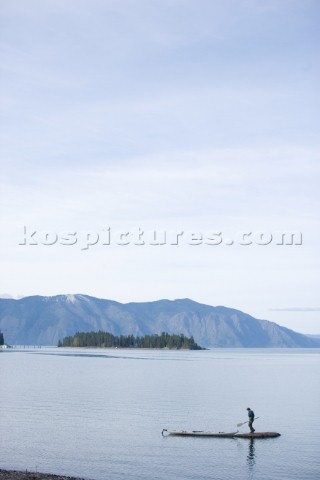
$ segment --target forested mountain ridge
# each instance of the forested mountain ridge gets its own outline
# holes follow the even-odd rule
[[[128,303],[124,304],[111,300],[101,299],[85,295],[59,295],[51,297],[37,296],[26,297],[18,300],[10,299],[0,299],[0,329],[4,334],[7,342],[12,345],[22,344],[31,345],[57,345],[58,341],[77,332],[106,331],[114,335],[129,335],[140,336],[164,333],[192,336],[200,346],[208,348],[219,347],[302,347],[307,348],[320,347],[320,341],[298,333],[266,320],[259,320],[241,311],[221,306],[215,307],[199,303],[189,299],[161,300],[152,302]]]

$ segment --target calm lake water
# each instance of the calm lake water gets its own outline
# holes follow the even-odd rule
[[[91,350],[43,348],[0,352],[0,425],[1,437],[0,468],[24,469],[79,476],[97,480],[166,479],[230,479],[245,480],[250,479],[313,480],[320,477],[320,350],[215,350],[207,351]],[[255,423],[256,431],[278,431],[283,435],[279,438],[254,440],[234,439],[162,437],[162,428],[195,430],[236,431],[235,424],[246,420],[246,406],[251,407],[260,418]]]

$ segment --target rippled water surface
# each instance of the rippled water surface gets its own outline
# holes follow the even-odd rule
[[[280,479],[313,480],[320,477],[320,418],[319,413],[320,391],[320,350],[217,350],[211,351],[93,350],[43,348],[5,351],[0,352],[0,429],[1,435],[0,468],[26,469],[86,477],[98,480],[163,479]],[[162,428],[194,430],[235,431],[236,424],[246,420],[246,406],[251,407],[260,418],[255,423],[256,431],[278,431],[283,435],[279,438],[254,440],[234,439],[162,437]]]

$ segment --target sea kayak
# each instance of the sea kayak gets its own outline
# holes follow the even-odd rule
[[[178,436],[200,437],[216,437],[229,438],[233,438],[238,432],[239,431],[229,433],[221,432],[199,431],[184,431],[171,430],[163,429],[162,431],[162,435],[167,434],[167,435]]]
[[[202,437],[225,438],[246,438],[250,439],[267,438],[273,438],[281,436],[281,434],[276,432],[265,432],[243,433],[239,433],[239,431],[229,433],[221,432],[199,431],[186,431],[182,430],[182,431],[162,429],[162,435],[180,436],[189,437]]]

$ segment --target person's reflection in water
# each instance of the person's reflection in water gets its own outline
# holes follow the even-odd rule
[[[248,453],[247,458],[247,463],[250,468],[254,468],[253,467],[255,464],[255,451],[254,440],[252,437],[250,440]]]

